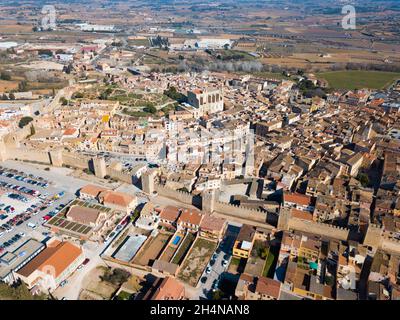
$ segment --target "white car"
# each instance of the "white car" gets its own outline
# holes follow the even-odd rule
[[[228,265],[228,261],[224,260],[223,259],[222,266],[225,267]]]
[[[206,272],[206,274],[210,274],[212,269],[211,267],[207,267]]]
[[[25,237],[26,236],[24,232],[20,232],[19,234],[21,237]]]

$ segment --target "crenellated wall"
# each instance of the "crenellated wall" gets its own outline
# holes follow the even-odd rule
[[[133,183],[133,179],[131,174],[124,173],[124,172],[113,169],[108,167],[107,169],[106,167],[106,174],[112,178],[126,183],[131,184]]]
[[[167,197],[186,204],[191,205],[194,203],[194,196],[190,193],[178,190],[174,190],[165,186],[155,183],[154,186],[155,191],[161,196]]]
[[[234,205],[226,203],[219,201],[214,201],[214,211],[243,219],[249,220],[250,223],[252,221],[257,222],[266,223],[267,213],[256,209],[245,207],[238,205]]]
[[[37,162],[45,164],[51,164],[51,160],[48,152],[44,151],[41,151],[30,149],[23,147],[18,147],[20,148],[10,149],[8,151],[8,159],[24,161],[28,161]]]
[[[91,158],[85,156],[65,151],[62,153],[62,157],[63,165],[81,169],[88,169]]]
[[[349,234],[349,229],[327,224],[290,217],[289,222],[289,229],[305,232],[328,237],[340,240],[348,240]]]

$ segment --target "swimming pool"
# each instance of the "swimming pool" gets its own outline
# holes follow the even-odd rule
[[[174,245],[176,245],[180,242],[181,238],[180,236],[175,236],[175,237],[172,243]]]

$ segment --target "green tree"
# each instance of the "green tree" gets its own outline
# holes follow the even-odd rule
[[[103,276],[99,276],[102,281],[108,282],[115,285],[121,285],[128,280],[131,275],[127,270],[117,268],[112,271],[111,273],[109,269],[107,269],[107,270]]]
[[[21,128],[25,127],[27,125],[34,120],[33,119],[33,118],[28,116],[26,117],[24,117],[20,119],[18,126]]]
[[[35,135],[36,132],[34,127],[35,126],[31,125],[30,130],[30,136],[31,136]]]
[[[150,105],[148,106],[147,106],[143,109],[144,111],[149,113],[154,114],[158,111],[157,110],[154,106]]]
[[[9,81],[11,80],[11,76],[10,73],[3,71],[0,74],[0,79],[2,80]]]
[[[187,102],[187,97],[183,94],[177,91],[175,87],[172,86],[167,90],[164,91],[164,95],[165,95],[174,100],[175,100],[180,103]]]
[[[68,101],[65,97],[61,97],[60,100],[61,105],[64,106],[68,105]]]
[[[18,85],[18,90],[19,92],[23,92],[27,91],[28,87],[27,81],[26,80],[22,80]]]
[[[369,184],[370,183],[368,175],[364,173],[359,173],[357,177],[357,179],[361,184],[363,187],[367,187]]]
[[[224,295],[222,291],[221,290],[217,290],[213,292],[212,295],[212,300],[220,300],[222,299]]]
[[[11,286],[7,285],[6,283],[0,282],[0,300],[43,300],[47,298],[46,295],[32,295],[27,287],[24,283],[19,281]]]

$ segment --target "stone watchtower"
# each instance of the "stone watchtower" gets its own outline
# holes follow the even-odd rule
[[[93,169],[96,177],[100,178],[104,178],[107,174],[106,165],[104,158],[98,157],[92,159],[93,165]]]
[[[56,150],[53,150],[49,152],[51,163],[53,166],[58,167],[62,167],[63,165],[63,163],[62,150],[60,149]]]
[[[291,216],[290,209],[282,208],[281,207],[279,215],[277,228],[280,230],[289,230],[289,223]]]
[[[158,173],[158,170],[152,169],[154,170],[149,170],[142,174],[141,177],[141,181],[143,193],[144,192],[148,194],[152,194],[155,190],[155,179]]]
[[[383,230],[381,227],[374,224],[369,224],[368,227],[366,234],[364,238],[363,244],[366,245],[377,248],[378,247],[380,247],[383,235]]]
[[[202,196],[202,210],[208,213],[212,213],[215,209],[215,204],[216,202],[219,198],[219,191],[217,190],[205,190]]]

